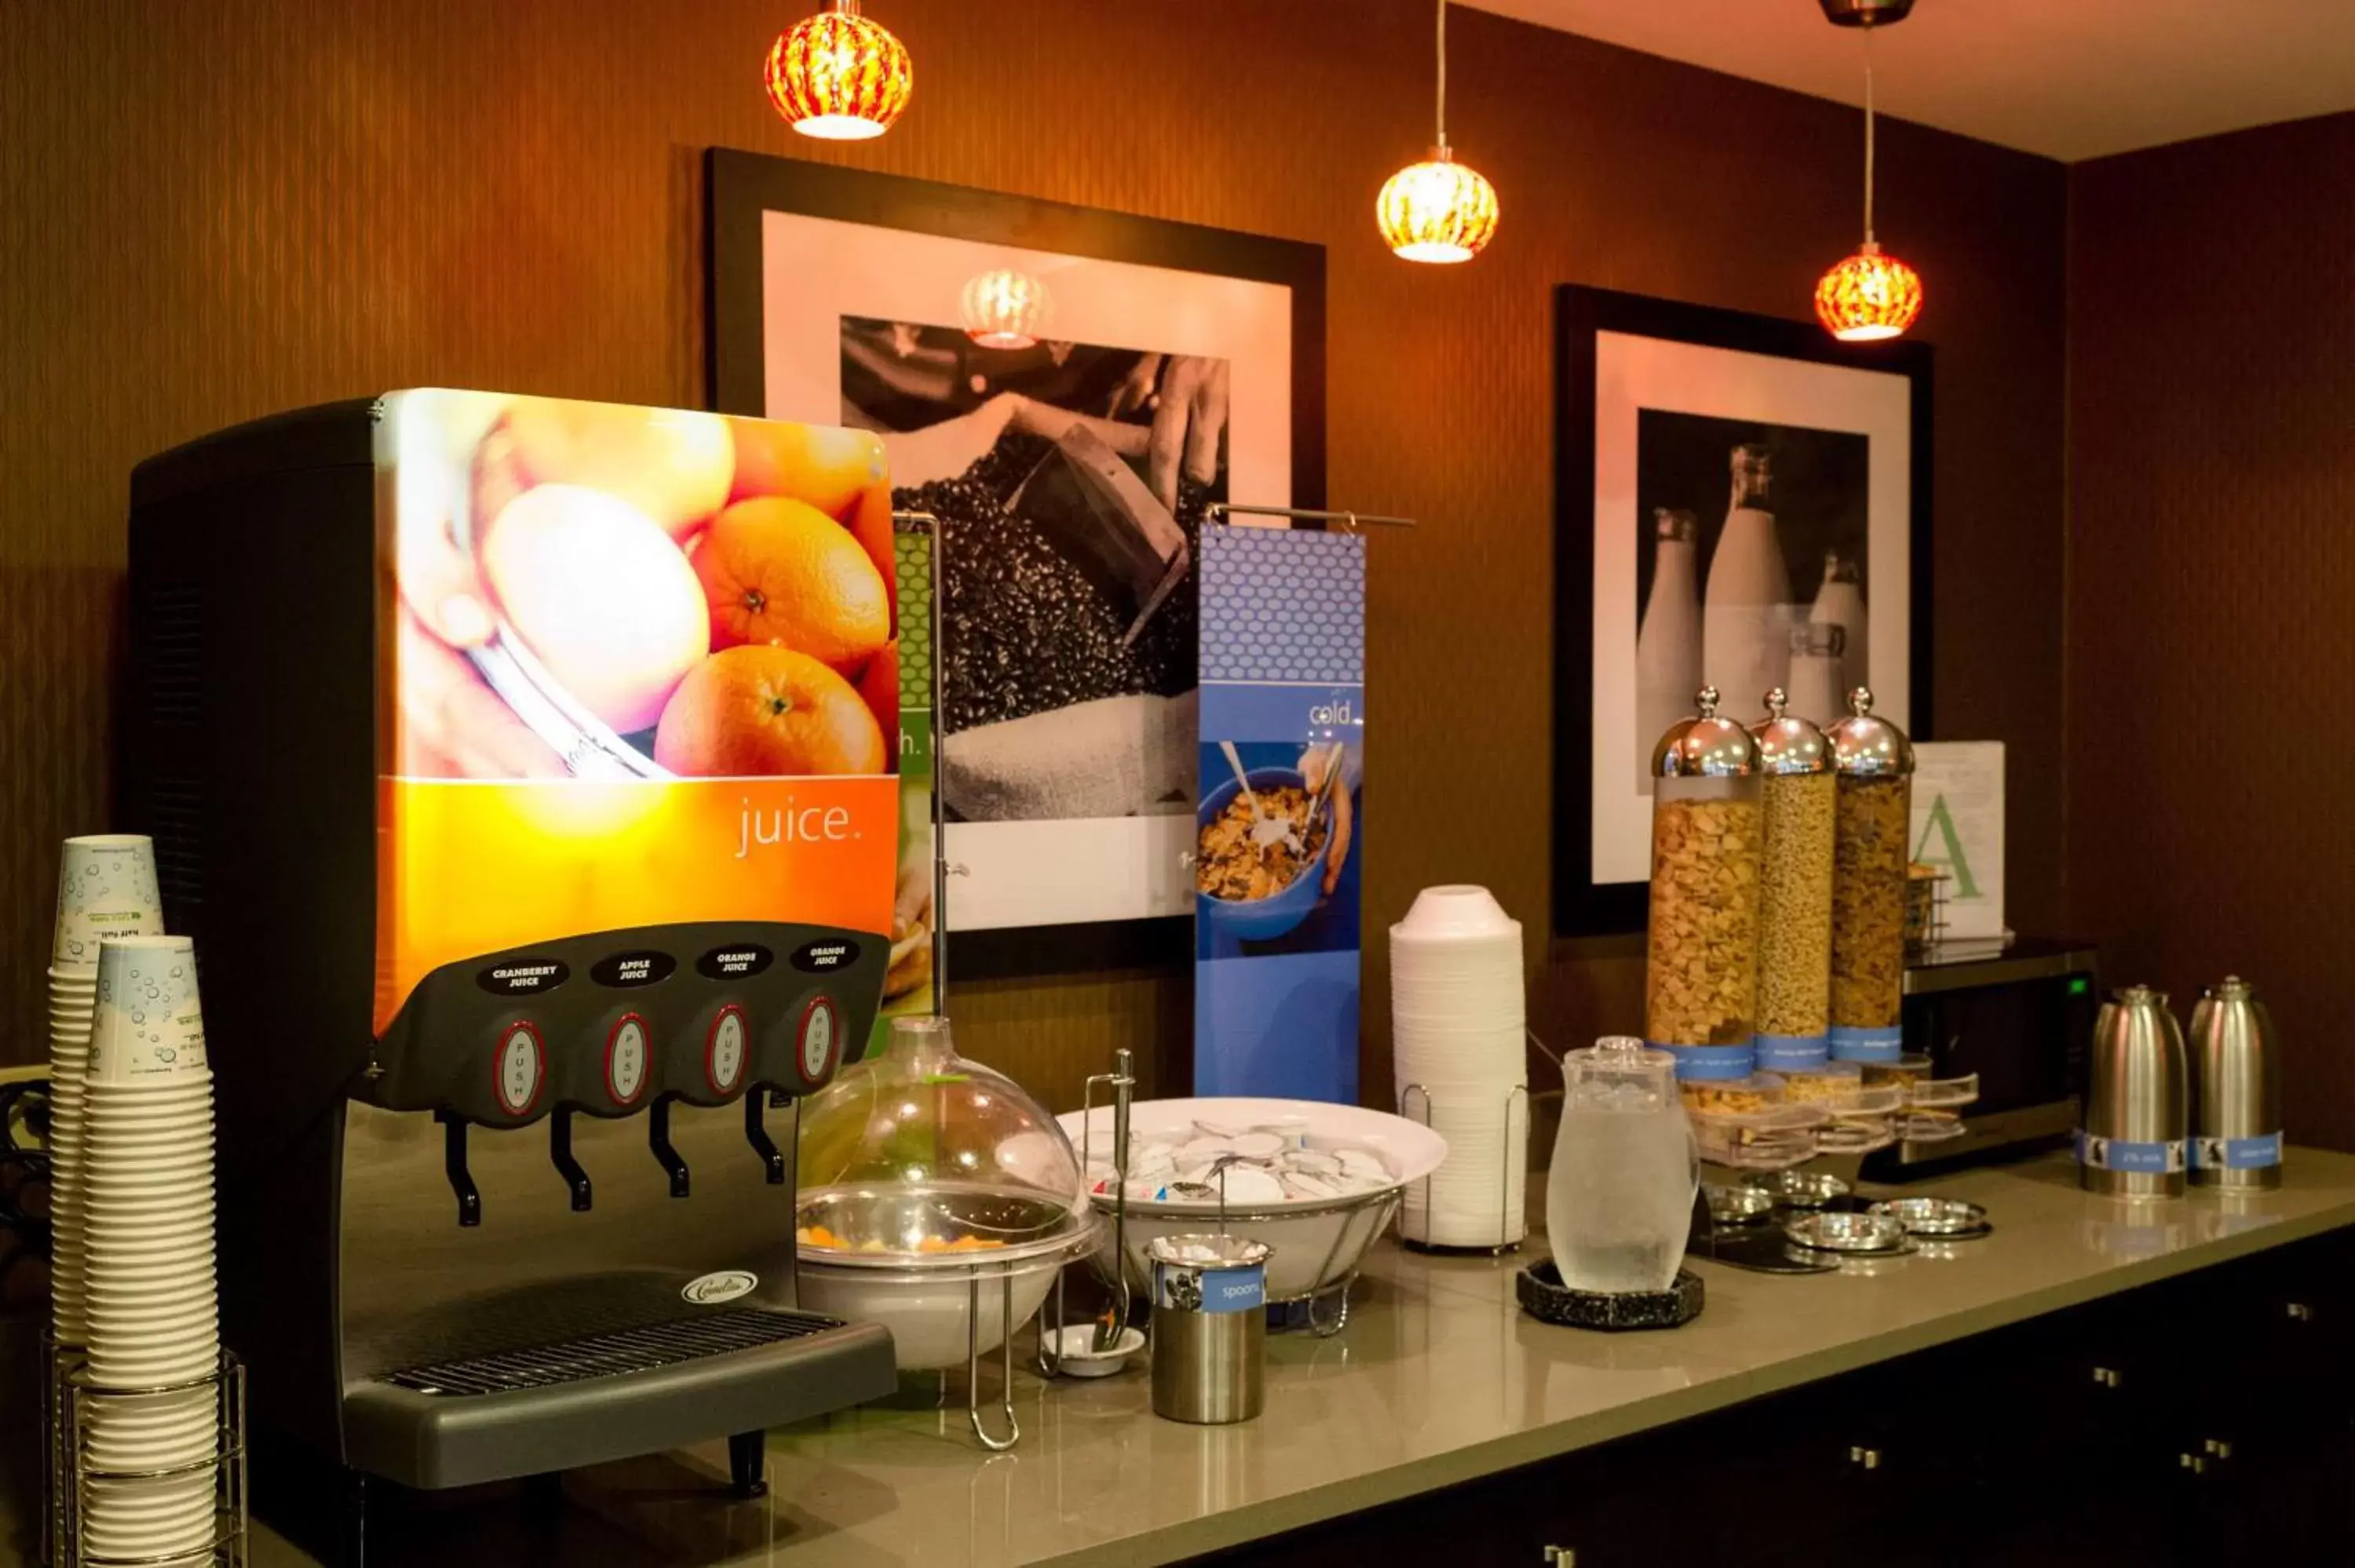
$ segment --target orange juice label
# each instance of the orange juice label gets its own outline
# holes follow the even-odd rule
[[[376,1001],[376,1029],[381,1033],[418,980],[441,965],[570,935],[619,927],[713,920],[787,921],[882,934],[890,928],[897,783],[882,779],[738,779],[643,782],[524,781],[488,783],[390,779],[379,781],[382,859],[378,874],[378,943],[389,961]]]

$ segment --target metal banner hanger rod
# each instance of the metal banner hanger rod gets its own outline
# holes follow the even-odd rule
[[[1412,528],[1418,525],[1414,519],[1405,517],[1359,514],[1354,512],[1294,508],[1280,506],[1213,502],[1206,510],[1212,520],[1224,524],[1231,514],[1278,516],[1293,520],[1339,523],[1350,530],[1364,525]]]

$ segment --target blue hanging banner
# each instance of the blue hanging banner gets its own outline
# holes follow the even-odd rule
[[[1194,1089],[1197,1095],[1280,1097],[1356,1103],[1358,1077],[1364,705],[1364,540],[1354,535],[1215,524],[1202,529],[1199,552],[1200,744],[1195,853],[1197,967]]]

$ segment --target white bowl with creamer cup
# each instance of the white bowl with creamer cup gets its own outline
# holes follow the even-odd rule
[[[152,840],[145,835],[105,834],[67,838],[62,845],[52,959],[52,979],[57,980],[56,968],[96,964],[104,938],[154,935],[163,931],[162,909]]]

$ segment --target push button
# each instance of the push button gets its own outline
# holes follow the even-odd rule
[[[814,1085],[824,1081],[835,1065],[838,1035],[838,1021],[835,1002],[824,996],[813,999],[805,1007],[799,1024],[798,1040],[799,1066],[805,1082]]]
[[[510,1025],[501,1035],[495,1061],[495,1091],[501,1108],[511,1117],[522,1117],[534,1108],[546,1078],[545,1051],[537,1030],[527,1022],[519,1021]]]
[[[647,1053],[647,1032],[645,1021],[634,1013],[624,1015],[614,1026],[609,1037],[605,1059],[606,1087],[614,1104],[624,1107],[634,1104],[644,1091],[646,1076]]]
[[[748,1033],[742,1010],[732,1003],[722,1007],[711,1024],[707,1042],[707,1080],[712,1091],[722,1096],[732,1096],[741,1086],[747,1058]]]

